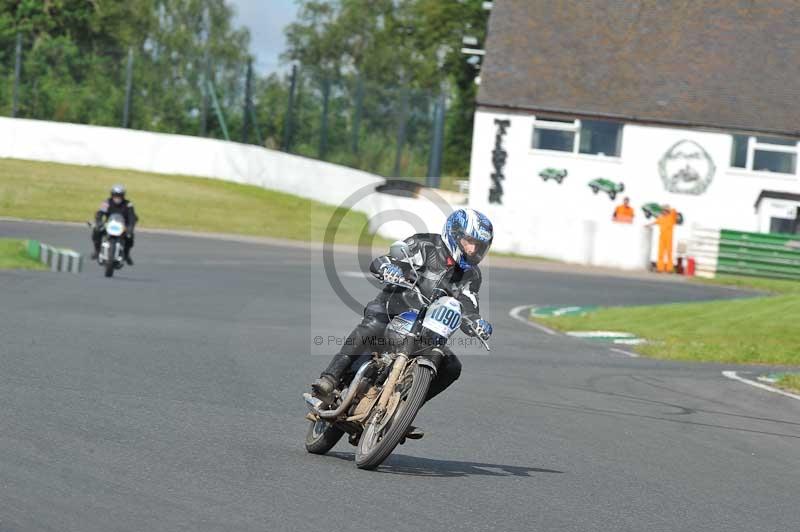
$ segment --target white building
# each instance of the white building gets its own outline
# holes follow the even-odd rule
[[[588,1],[570,4],[569,10],[546,0],[504,0],[493,3],[475,119],[470,179],[470,204],[485,211],[497,222],[497,249],[574,261],[632,268],[643,266],[643,253],[651,244],[644,209],[650,204],[670,204],[683,214],[684,224],[676,230],[676,242],[687,239],[693,225],[751,231],[788,231],[798,215],[800,184],[798,161],[800,122],[800,2],[772,1],[769,8],[721,0],[700,3]],[[613,210],[627,195],[637,212],[633,226],[611,223]]]

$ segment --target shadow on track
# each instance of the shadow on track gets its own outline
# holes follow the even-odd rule
[[[533,473],[552,473],[563,474],[563,471],[542,468],[485,463],[431,459],[396,454],[392,454],[377,472],[385,473],[425,477],[461,477],[477,475],[499,477],[505,476],[526,477],[531,477]],[[330,452],[328,456],[351,462],[354,460],[354,453]]]

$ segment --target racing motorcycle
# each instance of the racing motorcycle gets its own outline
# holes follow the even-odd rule
[[[393,318],[386,328],[384,336],[388,350],[361,357],[352,364],[350,371],[352,378],[348,386],[333,392],[333,400],[326,403],[308,393],[303,394],[309,412],[306,417],[310,422],[305,444],[307,451],[314,454],[325,454],[336,445],[346,432],[349,436],[349,442],[357,447],[355,461],[357,468],[370,470],[378,467],[405,438],[410,426],[424,402],[440,361],[446,355],[441,348],[464,321],[475,332],[474,324],[462,315],[461,303],[444,288],[436,288],[431,298],[425,297],[414,282],[382,282],[407,289],[416,294],[420,304],[418,309],[409,309]],[[399,241],[391,245],[390,254],[393,258],[408,261],[416,274],[416,270],[409,256],[409,247],[405,242]],[[489,350],[488,342],[476,334],[485,348]]]
[[[100,265],[104,267],[104,271],[105,277],[112,277],[115,270],[121,269],[124,264],[124,242],[125,234],[127,230],[124,217],[120,214],[112,214],[104,224],[102,241],[97,260]],[[86,222],[91,227],[91,222]]]

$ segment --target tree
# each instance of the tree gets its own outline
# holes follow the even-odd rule
[[[372,131],[382,131],[385,142],[394,143],[395,114],[406,96],[411,103],[411,126],[407,131],[412,150],[430,142],[430,121],[421,120],[440,91],[445,91],[451,105],[447,120],[445,147],[445,172],[465,176],[468,167],[475,96],[474,79],[476,72],[460,52],[462,36],[469,34],[482,40],[485,34],[486,14],[479,0],[334,0],[330,1],[300,0],[298,19],[286,29],[288,47],[283,57],[287,60],[297,62],[312,79],[333,78],[344,87],[345,94],[352,102],[356,97],[352,89],[358,76],[367,82],[368,92],[363,103]],[[418,153],[414,157],[426,161],[426,155]],[[394,113],[383,113],[387,103]],[[424,163],[417,162],[417,167],[424,171]]]
[[[241,121],[242,82],[248,59],[249,34],[246,29],[233,28],[233,10],[222,0],[138,0],[132,3],[109,0],[0,0],[0,42],[8,43],[20,32],[24,37],[24,59],[20,101],[22,116],[92,124],[119,125],[124,101],[125,67],[129,48],[133,50],[135,61],[132,125],[137,128],[168,132],[197,134],[207,57],[212,81],[231,128]],[[5,53],[0,58],[0,73],[9,81],[14,58]],[[219,125],[212,111],[209,115],[210,135],[221,136]],[[8,109],[8,101],[2,98],[0,105]],[[13,49],[13,45],[4,45],[3,50]]]
[[[238,129],[241,122],[241,101],[244,89],[243,82],[248,60],[249,34],[246,29],[237,29],[232,26],[233,11],[223,0],[153,0],[151,29],[136,42],[136,101],[139,105],[134,116],[134,127],[158,131],[194,134],[198,133],[207,73],[223,108],[230,130]],[[209,103],[208,115],[209,135],[222,137],[220,126]]]
[[[110,119],[110,109],[119,103],[121,95],[113,82],[118,80],[114,70],[124,51],[119,45],[120,38],[130,37],[146,20],[146,2],[141,4],[104,1],[55,0],[48,2],[29,0],[14,1],[2,0],[2,16],[0,20],[0,40],[6,42],[18,33],[22,35],[25,48],[20,102],[24,116],[91,123],[103,123]],[[5,71],[10,72],[14,59],[7,54],[2,59]],[[96,94],[103,94],[103,99],[97,98]]]

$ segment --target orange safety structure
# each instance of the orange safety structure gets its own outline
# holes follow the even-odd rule
[[[677,222],[677,211],[674,209],[670,209],[657,218],[656,223],[660,228],[657,268],[658,272],[673,272],[673,229]]]

